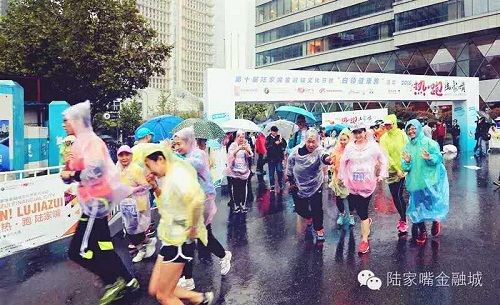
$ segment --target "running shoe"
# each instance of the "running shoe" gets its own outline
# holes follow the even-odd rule
[[[435,237],[439,236],[440,232],[440,222],[436,221],[435,222],[434,221],[432,225],[431,232],[432,236]]]
[[[319,241],[324,241],[325,239],[324,233],[324,229],[323,229],[316,231],[316,239]]]
[[[311,217],[310,219],[306,219],[307,229],[312,229],[313,225],[313,222]]]
[[[225,275],[229,272],[231,267],[231,263],[232,253],[229,251],[225,251],[225,256],[221,259],[220,260],[221,271],[221,275]]]
[[[406,233],[408,228],[407,223],[404,221],[400,220],[398,223],[397,230],[401,233]]]
[[[137,279],[135,278],[133,278],[130,282],[126,284],[126,289],[127,293],[133,293],[139,290],[140,286],[140,285]]]
[[[203,294],[203,299],[200,305],[213,305],[215,300],[214,297],[214,293],[212,292],[207,292]]]
[[[181,277],[178,282],[177,285],[177,286],[186,290],[187,290],[191,291],[195,289],[195,285],[194,280],[193,278],[189,279],[184,278],[186,277]]]
[[[496,180],[498,181],[493,181],[493,184],[497,186],[500,186],[500,180]]]
[[[146,236],[149,238],[150,238],[154,237],[156,233],[155,226],[155,222],[153,221],[151,221],[151,223],[146,232]]]
[[[354,226],[355,224],[355,220],[354,215],[350,214],[349,217],[349,226]]]
[[[247,208],[246,204],[241,207],[241,212],[243,213],[247,213],[248,212],[248,208]]]
[[[425,243],[425,242],[427,239],[427,233],[425,230],[424,232],[420,232],[418,235],[417,240],[416,238],[417,243],[421,244]]]
[[[274,185],[270,187],[270,192],[275,192],[275,186]]]
[[[128,249],[135,249],[136,248],[134,244],[131,242],[130,242],[128,246]]]
[[[358,253],[360,254],[364,254],[369,252],[370,248],[369,241],[361,241],[361,242],[358,249]]]
[[[342,226],[344,224],[345,218],[345,214],[343,213],[339,213],[337,221],[337,225],[340,226]]]
[[[146,256],[147,252],[146,251],[146,246],[143,246],[138,252],[134,258],[132,260],[133,263],[137,263],[142,261]]]
[[[415,241],[417,239],[419,231],[418,226],[414,224],[412,224],[412,237]]]
[[[156,250],[156,247],[157,239],[153,237],[149,239],[145,247],[146,247],[146,251],[145,258],[148,258],[155,254]]]
[[[242,210],[240,206],[238,205],[239,206],[234,206],[233,212],[236,214],[238,214],[242,212]]]
[[[107,305],[113,302],[122,298],[123,297],[123,293],[122,292],[126,289],[126,285],[124,279],[120,278],[113,284],[109,285],[105,287],[105,292],[99,302],[99,305]]]

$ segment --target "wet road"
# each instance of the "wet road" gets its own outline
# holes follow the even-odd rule
[[[487,159],[477,160],[465,155],[446,163],[450,182],[450,216],[442,225],[442,235],[435,239],[430,238],[424,246],[415,246],[408,240],[398,238],[396,228],[398,218],[386,185],[381,185],[371,205],[370,215],[373,219],[370,254],[360,257],[356,254],[360,238],[359,222],[351,231],[348,227],[339,230],[334,225],[337,213],[330,191],[324,193],[325,226],[326,240],[323,245],[315,244],[314,239],[305,233],[305,222],[294,213],[290,195],[271,196],[267,186],[253,177],[255,200],[247,216],[230,214],[226,204],[228,198],[223,195],[219,202],[219,211],[214,220],[214,234],[233,254],[233,264],[229,275],[220,278],[218,259],[201,251],[198,255],[194,272],[197,290],[214,290],[219,304],[489,304],[500,304],[500,265],[498,259],[500,247],[500,192],[490,181],[497,178],[500,170],[500,155],[490,155]],[[0,260],[0,305],[59,304],[97,304],[102,291],[96,278],[68,260],[66,253],[69,243],[67,239]],[[113,239],[121,257],[137,276],[142,286],[138,298],[120,301],[115,304],[158,304],[155,300],[145,294],[154,259],[148,259],[140,263],[132,265],[124,240],[118,236]],[[361,270],[371,270],[381,281],[382,287],[377,291],[359,285],[357,277]],[[468,169],[463,165],[474,165],[482,168],[478,170]]]

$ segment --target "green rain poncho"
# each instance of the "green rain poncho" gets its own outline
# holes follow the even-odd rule
[[[399,181],[400,179],[397,174],[398,171],[403,171],[401,165],[401,159],[403,150],[408,141],[408,138],[404,131],[397,127],[397,119],[396,115],[392,114],[385,117],[383,121],[389,120],[393,122],[393,126],[391,130],[389,130],[381,137],[380,144],[387,154],[389,161],[389,176],[387,179],[387,183],[394,183]]]
[[[402,170],[408,173],[405,182],[407,190],[410,195],[407,213],[413,223],[418,223],[426,221],[441,221],[445,219],[449,210],[449,185],[446,170],[442,161],[442,157],[438,143],[429,138],[425,137],[422,130],[422,126],[417,120],[413,119],[406,124],[405,131],[411,125],[416,127],[416,137],[408,142],[404,149],[411,157],[411,162],[407,164],[405,160],[401,160]],[[431,160],[426,160],[421,156],[424,149],[430,154]]]

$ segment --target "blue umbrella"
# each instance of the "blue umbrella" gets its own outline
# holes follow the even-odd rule
[[[349,128],[349,126],[347,125],[339,124],[335,124],[333,125],[329,125],[325,127],[325,131],[328,132],[332,132],[330,131],[335,130],[337,135],[345,128]]]
[[[174,135],[171,132],[173,128],[183,121],[183,119],[176,116],[168,115],[162,115],[157,117],[156,117],[149,120],[136,129],[135,134],[135,140],[138,140],[137,135],[138,130],[143,127],[147,128],[154,133],[154,137],[153,142],[158,142],[170,138]]]
[[[283,119],[294,122],[296,122],[297,117],[302,114],[305,118],[307,124],[314,124],[316,123],[316,119],[314,115],[310,112],[302,108],[297,107],[293,106],[282,106],[275,110],[275,113]]]

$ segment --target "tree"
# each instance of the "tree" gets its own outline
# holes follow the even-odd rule
[[[136,128],[140,126],[142,120],[141,109],[141,104],[135,99],[127,103],[121,103],[120,110],[118,114],[118,121],[117,119],[118,127],[122,130],[123,138],[127,138],[128,136],[133,135]]]
[[[156,41],[156,33],[139,13],[135,0],[15,0],[10,2],[7,14],[0,19],[0,74],[23,76],[34,76],[43,78],[49,81],[52,90],[59,99],[67,101],[71,104],[81,101],[91,100],[94,114],[107,110],[108,105],[114,100],[130,98],[135,95],[137,90],[148,86],[149,78],[154,75],[163,75],[165,71],[164,61],[170,56],[172,48]]]
[[[235,113],[237,118],[243,118],[252,121],[263,121],[267,118],[270,106],[265,104],[243,104],[239,103],[241,104],[236,104]]]

